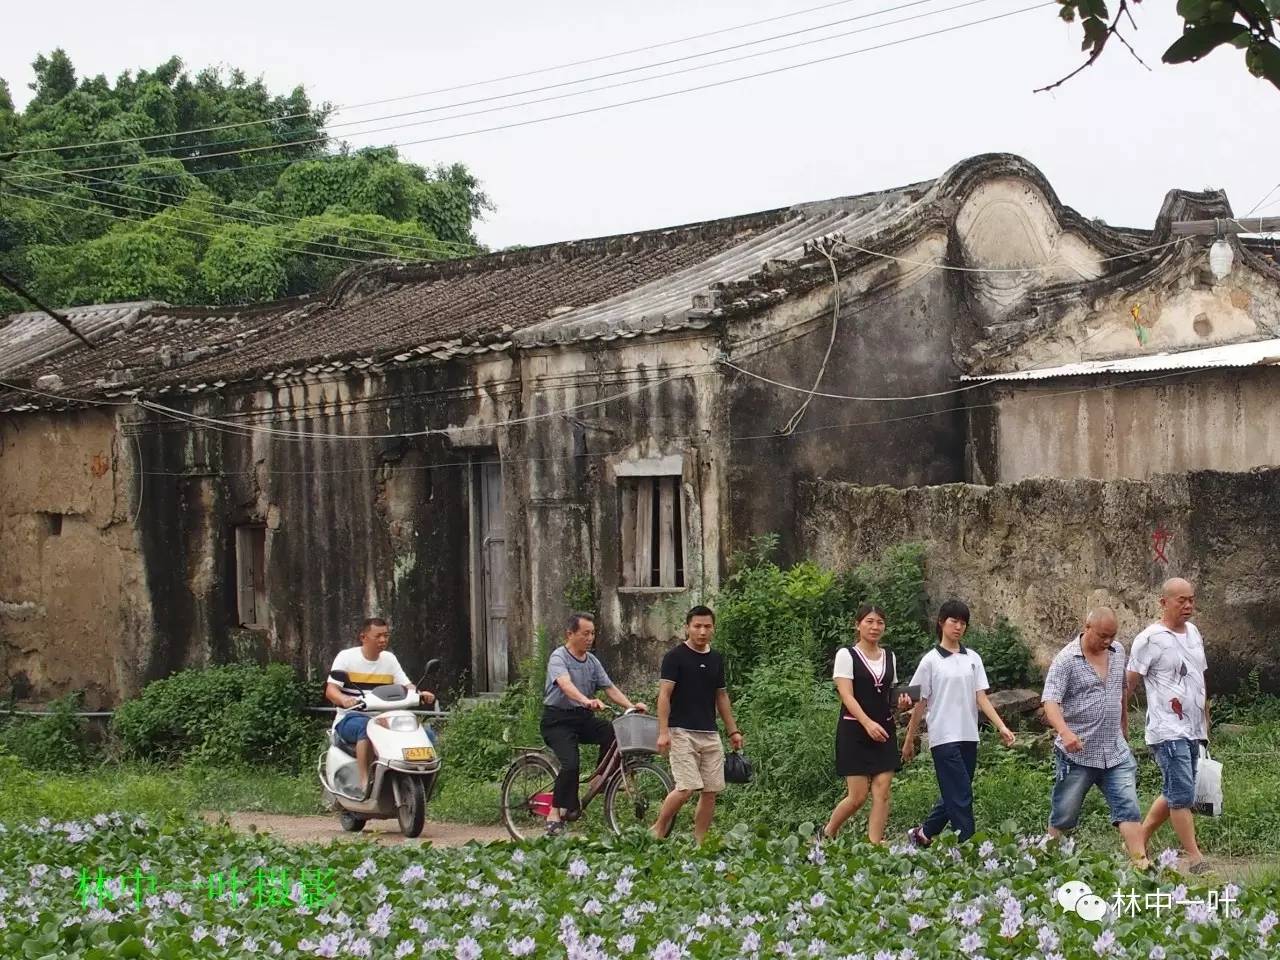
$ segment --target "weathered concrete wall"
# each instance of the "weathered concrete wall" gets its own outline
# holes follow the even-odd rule
[[[995,420],[996,479],[1007,483],[1034,476],[1144,479],[1157,474],[1209,469],[1235,472],[1280,464],[1280,419],[1265,412],[1280,410],[1280,368],[1258,368],[1192,372],[1187,374],[1145,374],[1109,386],[1092,377],[1017,384],[997,393]],[[979,442],[992,443],[992,437],[978,431]]]
[[[674,632],[662,613],[666,606],[685,608],[718,584],[720,553],[720,469],[725,457],[726,426],[719,397],[720,375],[711,364],[718,345],[712,337],[698,333],[632,343],[594,343],[538,350],[523,360],[526,416],[616,398],[605,404],[581,409],[568,416],[541,420],[520,429],[520,462],[512,464],[512,473],[521,478],[518,521],[529,578],[530,624],[549,628],[553,643],[561,637],[566,587],[575,576],[590,575],[598,592],[597,653],[619,683],[650,682]],[[678,589],[623,586],[621,498],[618,469],[631,460],[681,457],[687,585]],[[531,647],[522,637],[520,652]]]
[[[1002,615],[1021,628],[1043,666],[1074,633],[1088,607],[1102,602],[1116,607],[1125,643],[1158,614],[1158,587],[1168,576],[1186,576],[1197,585],[1199,613],[1196,619],[1207,640],[1213,689],[1229,689],[1256,667],[1266,688],[1280,691],[1280,558],[1273,547],[1280,541],[1280,469],[1242,473],[1199,472],[1134,481],[1036,479],[988,487],[958,484],[900,490],[825,482],[805,485],[803,511],[804,543],[810,557],[841,569],[878,554],[886,545],[910,540],[926,546],[928,590],[934,602],[956,595],[971,604],[976,621],[989,623]]]
[[[0,608],[0,682],[4,693],[41,701],[82,689],[90,708],[110,703],[138,688],[151,631],[143,562],[128,519],[136,506],[129,493],[133,467],[129,449],[121,446],[115,431],[114,411],[94,410],[79,413],[23,416],[0,420]]]
[[[139,524],[149,590],[155,600],[154,635],[144,673],[149,680],[188,666],[246,656],[290,662],[309,677],[322,676],[337,649],[353,644],[360,618],[377,613],[392,621],[392,646],[411,675],[435,655],[445,659],[444,680],[454,684],[471,682],[470,459],[496,455],[493,433],[473,426],[474,420],[508,415],[510,364],[502,361],[474,369],[460,365],[394,370],[381,379],[356,377],[297,384],[200,403],[192,412],[244,425],[240,430],[197,426],[154,415],[132,426],[150,474]],[[245,523],[265,525],[269,622],[261,632],[237,628],[234,564],[234,527]],[[372,439],[332,439],[264,433],[261,428]],[[422,434],[449,424],[459,427],[453,434],[382,438],[389,435]]]
[[[727,402],[732,436],[731,459],[727,474],[729,503],[722,525],[727,554],[746,546],[753,535],[778,533],[783,558],[799,557],[800,485],[818,479],[899,486],[953,482],[964,478],[965,417],[951,396],[922,401],[854,402],[816,397],[792,436],[779,435],[805,396],[730,371]],[[957,343],[968,343],[976,333],[960,306],[961,291],[955,276],[925,267],[879,261],[842,279],[839,328],[819,391],[828,393],[876,397],[921,395],[948,390],[960,372],[954,360]],[[738,365],[777,381],[809,388],[822,365],[832,330],[832,286],[826,283],[804,296],[789,300],[736,332],[730,354]],[[927,264],[945,256],[946,236],[936,233],[904,253],[905,258]]]

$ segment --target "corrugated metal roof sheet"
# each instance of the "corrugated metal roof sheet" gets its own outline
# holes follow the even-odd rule
[[[1087,361],[1053,367],[994,374],[965,376],[960,379],[967,381],[1014,381],[1037,380],[1061,377],[1168,370],[1243,367],[1280,364],[1280,339],[1270,339],[1188,351],[1170,352],[1106,360]]]

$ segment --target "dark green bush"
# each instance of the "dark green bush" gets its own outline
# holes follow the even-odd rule
[[[0,716],[0,752],[6,752],[19,759],[28,767],[51,770],[64,770],[82,768],[87,761],[90,753],[86,735],[86,725],[84,719],[74,715],[81,707],[81,695],[74,693],[50,703],[48,715],[39,717],[17,716]]]
[[[516,678],[508,687],[500,700],[482,702],[453,712],[444,726],[441,735],[441,746],[449,772],[470,781],[487,782],[500,778],[517,747],[537,747],[541,745],[540,723],[546,662],[550,652],[549,633],[544,626],[535,631],[534,647],[530,656],[519,664]]]
[[[717,612],[716,647],[725,655],[730,686],[735,688],[754,668],[785,648],[810,661],[819,677],[827,677],[836,648],[853,641],[852,617],[862,603],[874,603],[884,608],[888,625],[883,642],[895,651],[901,672],[913,667],[932,642],[927,626],[923,549],[914,543],[888,548],[881,557],[842,575],[806,560],[785,570],[769,559],[778,539],[771,536],[756,538],[751,549],[733,560],[734,571],[713,601]]]
[[[183,671],[148,685],[138,698],[125,702],[116,711],[111,727],[129,757],[160,761],[190,760],[218,764],[275,764],[294,769],[314,739],[316,723],[310,722],[299,712],[305,701],[303,686],[288,665],[276,663],[265,667],[249,664],[235,664]]]
[[[1002,617],[991,629],[972,625],[965,636],[965,643],[980,653],[992,689],[1004,689],[1026,686],[1038,680],[1038,674],[1030,650],[1023,640],[1019,630]]]

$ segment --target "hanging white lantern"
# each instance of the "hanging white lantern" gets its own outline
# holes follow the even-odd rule
[[[1234,253],[1232,246],[1226,239],[1219,237],[1212,245],[1209,252],[1209,266],[1215,280],[1221,281],[1231,273],[1233,265]]]

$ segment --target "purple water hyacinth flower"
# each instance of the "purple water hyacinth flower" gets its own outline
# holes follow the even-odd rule
[[[468,935],[461,938],[456,945],[455,954],[455,960],[479,960],[482,954],[481,948],[479,944],[475,939]]]
[[[399,877],[399,881],[401,885],[405,885],[425,879],[426,873],[425,868],[420,864],[415,864],[402,871]]]
[[[620,876],[615,885],[615,892],[620,896],[627,896],[633,891],[633,881],[628,876]]]
[[[519,940],[508,940],[507,945],[508,953],[514,957],[523,957],[532,954],[536,948],[536,944],[533,938],[528,935]]]
[[[1152,947],[1148,955],[1149,960],[1166,960],[1167,956],[1165,949],[1160,944]]]
[[[617,949],[622,955],[627,955],[633,952],[635,948],[635,936],[630,934],[626,934],[618,938],[617,943]]]
[[[1110,930],[1105,930],[1097,936],[1092,945],[1094,952],[1100,956],[1107,956],[1114,952],[1116,944],[1116,938],[1114,932]]]
[[[1046,926],[1043,926],[1038,929],[1037,934],[1038,945],[1040,950],[1045,953],[1056,950],[1060,944],[1060,939],[1054,930]]]
[[[1162,868],[1172,868],[1176,863],[1178,859],[1178,854],[1176,850],[1170,849],[1166,849],[1159,854],[1157,858],[1158,865]]]
[[[589,872],[589,867],[585,860],[579,857],[574,859],[568,866],[568,875],[575,880],[581,880],[587,876]]]
[[[595,898],[591,898],[583,905],[582,910],[583,914],[589,916],[597,916],[601,914],[603,909],[602,905],[599,900]]]
[[[1267,912],[1257,924],[1257,931],[1260,936],[1264,938],[1268,938],[1270,934],[1280,923],[1280,918],[1274,910]]]
[[[898,960],[916,960],[916,953],[912,948],[908,947],[900,951],[898,955]]]
[[[1216,911],[1204,902],[1191,902],[1186,909],[1186,917],[1189,922],[1198,925],[1211,923],[1216,921]]]
[[[372,943],[367,938],[361,937],[349,942],[346,947],[346,951],[354,956],[363,957],[370,957],[372,953]]]
[[[681,960],[687,955],[683,947],[669,940],[664,939],[651,951],[650,960]]]
[[[893,953],[887,950],[880,950],[875,955],[874,960],[894,960]]]
[[[741,950],[745,953],[753,953],[759,950],[761,943],[761,936],[754,930],[749,930],[743,938],[741,945]]]
[[[930,925],[930,921],[921,914],[912,914],[909,918],[909,926],[911,934],[914,935]]]
[[[776,953],[787,958],[793,958],[795,955],[795,950],[793,945],[789,942],[783,941],[776,946]]]
[[[414,941],[410,940],[404,940],[398,944],[393,954],[394,959],[399,960],[413,953],[416,945]]]
[[[490,924],[489,918],[483,914],[476,914],[472,916],[470,923],[471,928],[477,931],[482,931],[489,928]]]
[[[999,934],[1006,939],[1011,939],[1017,936],[1021,931],[1023,924],[1021,918],[1005,916],[1002,920]]]
[[[975,932],[971,932],[963,937],[960,941],[960,948],[967,954],[972,954],[982,947],[982,938]]]
[[[330,958],[337,957],[340,946],[340,938],[335,934],[328,934],[315,944],[313,952],[316,956]]]
[[[994,852],[995,848],[994,843],[989,840],[985,840],[980,846],[978,852],[978,856],[985,858],[990,856]]]
[[[968,927],[972,927],[976,925],[981,921],[982,913],[980,909],[974,904],[970,903],[960,914],[958,919],[962,926]]]
[[[827,902],[827,896],[822,892],[817,890],[811,897],[808,905],[810,909],[821,909]]]
[[[352,876],[356,879],[365,879],[371,874],[376,872],[377,867],[375,861],[371,858],[365,858],[352,872]]]
[[[1219,960],[1219,958],[1226,958],[1228,955],[1226,950],[1219,946],[1215,946],[1212,950],[1210,956],[1210,960]]]
[[[812,938],[807,947],[807,955],[810,957],[821,957],[826,953],[828,945],[825,941],[819,938]]]
[[[523,864],[526,860],[526,855],[522,850],[518,849],[512,853],[511,859],[514,864]]]
[[[998,870],[1000,866],[1000,861],[995,858],[987,858],[983,864],[983,868],[988,872],[994,872]]]

